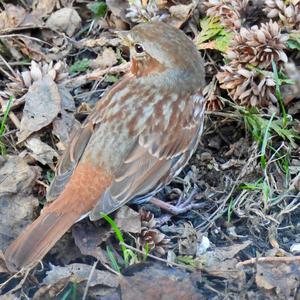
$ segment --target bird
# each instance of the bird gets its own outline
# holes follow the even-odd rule
[[[130,70],[116,83],[111,87],[97,103],[94,109],[80,127],[75,129],[56,169],[55,176],[48,190],[48,198],[54,200],[42,210],[40,216],[23,231],[8,247],[5,252],[5,259],[8,269],[12,272],[32,268],[36,266],[61,237],[80,219],[87,216],[93,221],[100,219],[102,214],[109,214],[133,199],[147,201],[167,184],[180,172],[190,159],[198,144],[203,130],[205,102],[202,92],[205,85],[205,75],[203,59],[191,40],[180,30],[162,22],[154,21],[136,25],[131,30],[119,32],[123,44],[129,48],[130,56]]]

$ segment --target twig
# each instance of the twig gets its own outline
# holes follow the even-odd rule
[[[25,38],[36,41],[37,42],[45,44],[52,47],[52,44],[49,43],[42,40],[38,38],[32,37],[27,35],[21,34],[10,34],[6,35],[0,35],[0,39],[3,38],[9,38],[18,37]]]
[[[252,264],[267,263],[281,263],[290,264],[294,262],[300,262],[300,256],[294,256],[290,257],[266,257],[252,258],[248,260],[241,262],[239,262],[236,266],[237,268],[248,265]]]
[[[82,299],[83,300],[85,300],[87,296],[88,291],[90,283],[92,279],[92,277],[95,271],[97,265],[99,261],[99,259],[96,261],[95,262],[92,267],[87,281],[84,292]]]
[[[109,74],[115,74],[127,72],[129,69],[130,63],[123,63],[123,64],[108,68],[104,69],[99,69],[89,73],[73,78],[65,80],[63,83],[67,88],[74,88],[78,86],[82,85],[88,82],[88,81],[97,80],[101,79],[104,75]]]
[[[4,282],[0,284],[0,291],[10,282],[11,282],[12,279],[20,277],[23,273],[25,271],[21,270],[20,271],[14,274],[10,277]],[[16,290],[17,287],[19,287],[20,283],[25,281],[24,278],[26,279],[28,275],[30,270],[27,270],[25,273],[25,275],[18,285],[12,290]]]
[[[9,69],[15,79],[19,78],[18,77],[18,75],[16,73],[9,64],[0,53],[0,58],[3,62],[5,66]],[[10,79],[10,76],[9,77]]]
[[[127,248],[144,255],[148,257],[150,257],[154,259],[165,263],[169,265],[175,266],[183,269],[187,269],[191,271],[194,271],[194,269],[188,266],[187,266],[173,262],[171,262],[165,259],[160,258],[145,252],[145,251],[140,250],[124,243],[120,242],[120,245],[122,245],[126,247]]]

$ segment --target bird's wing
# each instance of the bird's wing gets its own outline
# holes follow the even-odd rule
[[[99,219],[102,213],[108,214],[124,204],[133,198],[142,197],[150,193],[157,191],[165,185],[174,176],[181,170],[190,158],[198,143],[203,127],[203,121],[204,101],[202,96],[200,97],[197,115],[193,114],[193,110],[188,121],[186,115],[178,119],[171,131],[169,127],[165,132],[151,130],[154,128],[147,128],[139,136],[134,146],[124,161],[115,177],[111,186],[107,189],[90,214],[90,219],[95,220]]]
[[[94,110],[82,125],[73,130],[68,146],[57,165],[55,176],[52,182],[47,193],[47,197],[48,201],[52,201],[58,197],[64,189],[80,160],[89,142],[92,135],[95,131],[102,120],[103,112],[106,102],[110,100],[114,96],[115,92],[126,85],[131,78],[125,76],[122,80],[114,85],[102,98],[97,104]]]

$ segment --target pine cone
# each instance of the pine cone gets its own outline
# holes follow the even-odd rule
[[[225,105],[219,97],[220,95],[219,87],[217,86],[217,82],[215,76],[205,88],[204,87],[203,93],[206,100],[206,110],[209,111],[218,111],[223,109]]]
[[[136,241],[138,248],[145,251],[147,247],[150,253],[153,251],[156,255],[162,256],[166,254],[166,250],[169,248],[169,244],[170,240],[166,238],[166,235],[162,233],[157,229],[155,229],[156,222],[152,213],[142,208],[140,211],[141,220],[142,226],[141,233],[137,236]]]
[[[236,66],[229,64],[229,65],[222,67],[223,72],[219,72],[216,76],[219,82],[222,89],[226,89],[232,100],[236,102],[237,104],[249,107],[249,106],[256,107],[267,107],[272,108],[278,104],[278,102],[275,96],[275,84],[272,72],[263,71],[259,71],[255,69],[251,71],[244,68],[240,65]]]
[[[22,72],[17,72],[19,78],[13,82],[7,84],[7,93],[11,95],[16,95],[20,96],[26,93],[27,89],[31,86],[34,81],[37,81],[46,75],[50,75],[54,81],[59,82],[64,79],[68,76],[67,68],[65,62],[59,61],[53,65],[53,61],[49,63],[38,63],[34,61],[31,61],[30,69]]]
[[[160,9],[162,6],[163,2],[161,1],[157,1],[151,0],[147,1],[143,0],[132,0],[130,1],[129,2],[129,8],[127,9],[128,13],[126,15],[127,18],[131,19],[132,22],[137,23],[145,22],[150,21],[158,21],[169,15],[164,16],[159,14]]]
[[[246,8],[248,4],[248,0],[235,0],[231,1],[227,0],[206,0],[203,4],[208,8],[206,14],[212,17],[219,17],[222,24],[227,28],[231,30],[236,30],[240,28],[242,24],[242,19],[241,15]]]
[[[260,28],[256,25],[251,27],[250,29],[242,28],[238,34],[236,34],[230,51],[226,57],[236,62],[233,63],[251,64],[253,66],[260,68],[265,69],[271,66],[273,60],[278,63],[286,63],[288,59],[284,51],[286,47],[285,43],[288,37],[289,36],[281,34],[279,26],[277,22],[272,22],[270,19],[270,22],[265,24],[261,24]]]
[[[268,0],[266,1],[265,2],[265,6],[264,11],[267,15],[267,17],[278,20],[280,26],[284,28],[288,31],[295,29],[296,30],[300,30],[300,0],[291,0],[287,1],[279,0]]]

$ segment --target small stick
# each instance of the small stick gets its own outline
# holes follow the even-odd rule
[[[85,74],[74,78],[68,79],[63,82],[64,83],[66,87],[71,88],[82,85],[89,81],[101,79],[104,75],[109,74],[115,74],[127,72],[129,69],[130,63],[128,62],[116,66],[104,69],[98,69],[90,73]]]
[[[292,256],[290,257],[266,257],[252,258],[248,260],[241,262],[239,262],[236,266],[236,267],[247,266],[245,265],[264,263],[284,263],[289,264],[295,262],[299,262],[300,260],[300,256]]]

